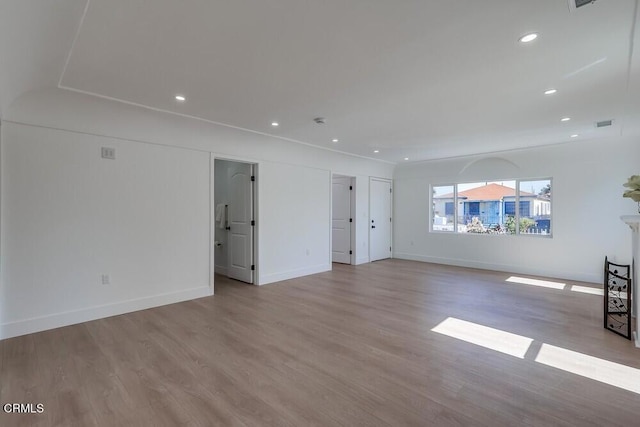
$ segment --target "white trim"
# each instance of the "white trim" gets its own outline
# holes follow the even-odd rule
[[[501,264],[488,263],[461,259],[426,256],[416,254],[404,253],[394,253],[395,259],[400,259],[447,265],[504,272],[556,278],[593,283],[601,283],[602,278],[598,275],[541,269],[538,267],[530,267],[521,265]]]
[[[594,140],[597,136],[587,136],[577,141],[573,138],[557,142],[551,142],[537,145],[522,147],[500,149],[484,152],[476,152],[472,153],[439,157],[435,157],[403,163],[394,163],[401,168],[404,165],[412,167],[432,162],[437,162],[445,160],[455,160],[479,157],[483,156],[487,157],[497,155],[522,152],[537,149],[573,144],[583,144],[589,140]]]
[[[250,160],[244,157],[228,156],[211,152],[211,171],[210,175],[211,183],[211,204],[210,208],[211,222],[211,256],[215,257],[215,214],[215,161],[218,160],[228,162],[247,164],[251,166],[252,174],[255,178],[252,190],[253,219],[256,221],[252,231],[253,235],[253,261],[254,269],[252,273],[252,285],[259,285],[259,229],[261,222],[259,215],[259,186],[261,181],[259,177],[259,171],[261,162],[256,160]],[[216,265],[214,259],[210,257],[213,263],[214,274],[218,274],[228,276],[228,266],[224,266]],[[227,255],[227,262],[229,261]]]
[[[143,104],[103,95],[93,92],[77,89],[70,87],[59,85],[58,88],[60,89],[108,100],[133,106],[154,111],[208,123],[229,128],[282,140],[300,144],[322,150],[339,153],[347,156],[369,160],[382,163],[395,165],[398,163],[380,159],[337,150],[330,148],[294,139],[240,127],[200,117],[159,108],[153,107]]]
[[[215,243],[214,245],[215,237],[215,198],[214,191],[215,187],[214,176],[214,158],[212,152],[209,155],[209,258],[208,256],[209,264],[209,285],[212,295],[215,294],[215,275],[216,271],[215,260]]]
[[[370,259],[367,257],[361,257],[356,259],[355,265],[358,265],[368,263],[370,262]]]
[[[233,161],[244,163],[251,163],[258,165],[265,161],[270,163],[295,166],[302,166],[298,163],[294,163],[281,160],[260,160],[253,158],[214,151],[211,149],[197,148],[186,146],[167,143],[154,142],[149,140],[138,139],[85,131],[62,127],[52,126],[20,121],[3,119],[2,122],[21,126],[31,127],[91,136],[101,138],[113,139],[121,141],[141,143],[157,146],[177,148],[196,152],[209,153],[213,154],[214,159]],[[322,171],[331,171],[324,167],[314,166],[304,166],[305,168]],[[311,145],[311,147],[322,148],[320,147]],[[379,178],[384,179],[392,180],[390,178]],[[348,154],[337,151],[337,153]]]
[[[128,313],[175,303],[211,296],[213,290],[208,286],[195,288],[162,294],[109,304],[96,306],[11,322],[0,325],[0,340],[61,327]]]
[[[146,140],[136,139],[110,135],[78,130],[68,128],[44,125],[32,123],[8,120],[3,120],[4,122],[16,125],[51,130],[55,131],[72,133],[82,135],[86,135],[100,138],[113,139],[120,141],[139,143],[163,147],[168,147],[175,148],[197,152],[208,153],[214,153],[210,150],[206,149],[201,149],[178,145],[154,142]]]
[[[329,271],[333,268],[331,263],[326,264],[321,264],[314,266],[278,273],[270,274],[263,276],[260,281],[260,285],[262,285],[305,276],[319,273]]]
[[[357,219],[357,204],[356,193],[357,189],[355,176],[351,176],[350,183],[351,188],[350,191],[350,216],[351,220],[350,225],[350,264],[355,266],[357,257],[357,243],[356,239]]]
[[[329,248],[328,253],[329,259],[331,263],[331,270],[333,267],[333,180],[336,175],[329,171],[329,217],[328,234]]]
[[[59,78],[58,83],[58,87],[60,87],[65,74],[78,38],[84,23],[85,18],[87,14],[89,8],[90,0],[87,0],[85,7],[73,40],[69,51],[66,58],[64,66]]]
[[[261,162],[256,161],[252,163],[252,172],[255,177],[255,180],[253,186],[253,215],[256,222],[253,228],[253,262],[255,266],[255,269],[253,273],[253,285],[260,286],[260,262],[259,239],[262,220],[260,216],[260,205],[259,203],[260,199],[259,195],[260,191],[260,187],[262,180],[260,177]]]

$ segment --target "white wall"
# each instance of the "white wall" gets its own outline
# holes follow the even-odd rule
[[[260,212],[259,217],[259,285],[330,270],[331,268],[330,240],[331,236],[331,175],[329,171],[298,166],[266,162],[260,164],[258,188]]]
[[[602,265],[605,256],[622,263],[631,263],[631,244],[629,228],[620,221],[620,215],[633,213],[637,206],[629,199],[622,199],[623,184],[630,175],[639,173],[640,141],[629,138],[610,138],[606,139],[573,142],[560,145],[489,155],[427,162],[398,166],[394,179],[395,196],[394,241],[394,256],[399,258],[547,276],[600,283],[602,279]],[[528,236],[499,236],[429,233],[429,189],[431,185],[498,179],[553,177],[553,238]]]
[[[229,204],[229,162],[215,159],[214,164],[214,206],[221,204]],[[223,245],[214,248],[215,272],[226,276],[228,267],[228,246],[227,231],[218,227],[216,223],[214,230],[214,240],[219,242]],[[212,214],[215,215],[215,210]]]
[[[0,289],[0,337],[11,336],[161,304],[209,295],[209,153],[137,143],[54,130],[2,123],[2,285]],[[116,148],[116,160],[101,159],[101,146]],[[110,275],[110,284],[102,284],[102,274]]]
[[[261,134],[224,126],[201,120],[156,111],[60,89],[47,89],[27,93],[13,103],[3,118],[5,121],[36,125],[144,142],[196,149],[215,153],[216,158],[237,159],[251,161],[264,160],[335,171],[352,176],[356,175],[377,176],[391,178],[393,174],[394,164],[362,158],[300,144]]]
[[[1,275],[0,338],[41,330],[208,294],[210,261],[216,263],[209,251],[211,188],[209,157],[213,156],[258,163],[258,284],[262,284],[330,269],[331,206],[330,195],[332,169],[358,177],[358,186],[370,176],[392,177],[393,165],[312,147],[246,131],[57,89],[49,89],[24,95],[10,107],[1,126],[2,160],[2,203],[1,222],[2,270]],[[99,148],[103,145],[118,148],[116,161],[101,160]],[[356,211],[365,216],[367,189],[362,185]],[[112,285],[100,285],[101,274],[110,274]],[[361,229],[359,243],[365,245]]]

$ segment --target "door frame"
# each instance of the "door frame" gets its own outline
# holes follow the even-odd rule
[[[333,264],[332,260],[333,254],[332,221],[333,221],[333,178],[336,177],[350,178],[350,185],[352,189],[350,192],[350,208],[352,221],[350,227],[350,246],[351,248],[350,261],[349,265],[356,265],[356,254],[357,250],[356,239],[357,218],[356,211],[356,193],[357,189],[356,184],[356,177],[350,175],[332,172],[330,176],[330,218],[331,220],[329,228],[329,236],[330,242],[329,249],[329,253],[331,264]]]
[[[210,284],[211,294],[215,295],[215,210],[215,160],[251,164],[253,167],[253,174],[255,177],[255,182],[253,188],[253,215],[255,222],[253,229],[253,262],[255,266],[252,285],[259,285],[259,271],[260,267],[259,258],[259,229],[261,222],[259,204],[259,192],[261,180],[259,179],[260,163],[258,160],[232,156],[218,155],[214,153],[210,153],[210,210],[209,214],[210,218],[209,242]]]
[[[369,249],[369,262],[372,262],[371,251],[371,205],[372,207],[371,198],[371,194],[372,182],[375,181],[389,183],[391,191],[390,192],[390,213],[391,217],[390,226],[390,242],[391,248],[390,255],[390,259],[394,258],[393,230],[394,226],[393,219],[394,205],[394,197],[393,179],[374,177],[369,177],[369,214],[367,226],[368,227]]]

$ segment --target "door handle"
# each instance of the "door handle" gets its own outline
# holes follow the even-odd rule
[[[376,228],[375,225],[372,225],[371,228],[374,229]]]

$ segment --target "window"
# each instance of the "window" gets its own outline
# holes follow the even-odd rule
[[[436,186],[432,187],[432,230],[437,231],[454,232],[455,209],[454,200],[454,185],[445,185],[443,186]]]
[[[507,215],[515,215],[516,211],[515,210],[515,201],[505,201],[504,204],[504,214]]]
[[[504,213],[507,215],[514,215],[516,214],[515,207],[515,201],[505,201],[504,204]],[[520,201],[519,205],[520,207],[520,212],[528,212],[530,208],[530,201]]]
[[[511,234],[551,236],[551,179],[539,179],[537,180],[515,180],[491,181],[432,186],[432,231],[483,234]]]
[[[520,198],[519,227],[520,234],[535,234],[550,235],[551,231],[551,179],[546,180],[526,181],[519,181]]]
[[[452,202],[445,202],[445,215],[447,216],[451,216],[455,215],[454,207],[454,203]]]

